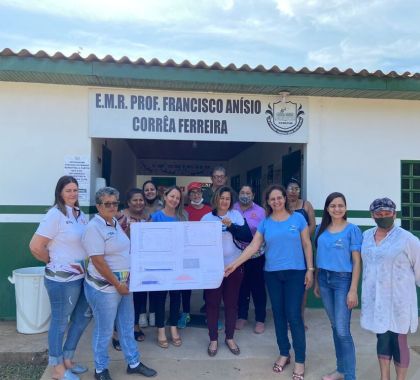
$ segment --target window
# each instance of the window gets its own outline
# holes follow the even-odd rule
[[[420,161],[401,161],[401,226],[405,229],[420,237]]]

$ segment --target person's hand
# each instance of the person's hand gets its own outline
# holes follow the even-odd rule
[[[354,290],[350,290],[347,295],[347,305],[348,309],[352,309],[358,305],[358,296],[357,291]]]
[[[304,285],[305,283],[305,288],[306,290],[311,288],[313,284],[314,279],[314,275],[313,271],[307,270],[305,276],[305,280]]]
[[[314,295],[318,298],[320,298],[321,297],[319,285],[317,281],[316,281],[314,285]]]
[[[83,274],[84,272],[84,271],[81,265],[79,264],[70,264],[71,267],[76,270],[79,274]]]
[[[233,263],[232,263],[228,265],[227,265],[224,270],[224,277],[227,277],[236,270],[237,266]]]
[[[118,287],[117,285],[116,288],[116,289],[120,295],[128,295],[130,293],[128,288],[127,284],[123,283],[119,283]]]
[[[230,227],[232,223],[231,219],[227,217],[224,217],[221,222],[228,227]]]

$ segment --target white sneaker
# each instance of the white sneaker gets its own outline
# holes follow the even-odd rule
[[[147,314],[145,313],[141,313],[139,319],[139,326],[142,328],[144,328],[148,326]]]
[[[155,325],[155,313],[149,313],[149,325],[150,327],[154,327]]]

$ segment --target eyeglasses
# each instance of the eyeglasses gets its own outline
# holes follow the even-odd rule
[[[300,188],[298,187],[288,187],[287,190],[289,192],[295,192],[299,193],[300,192]]]
[[[118,202],[108,202],[102,203],[100,204],[104,205],[105,208],[118,207],[118,206],[120,202],[116,201]]]
[[[224,179],[225,177],[225,175],[213,175],[213,178],[216,179]]]

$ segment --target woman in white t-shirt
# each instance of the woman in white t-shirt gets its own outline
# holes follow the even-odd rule
[[[109,362],[108,347],[112,337],[115,322],[119,336],[121,346],[127,365],[127,374],[138,374],[148,377],[156,376],[156,371],[143,365],[140,361],[140,355],[134,335],[134,312],[133,297],[129,289],[130,257],[130,240],[116,219],[119,202],[119,192],[111,187],[103,187],[96,192],[96,206],[98,213],[89,223],[82,239],[83,245],[90,259],[87,271],[85,286],[85,293],[93,312],[94,320],[94,328],[92,336],[92,345],[94,353],[95,373],[95,380],[107,380],[111,379],[109,372]]]
[[[225,343],[231,352],[235,355],[240,355],[240,349],[233,339],[237,314],[239,292],[244,273],[243,266],[239,266],[229,277],[224,278],[219,288],[215,289],[206,289],[205,294],[207,323],[209,331],[210,344],[207,351],[209,356],[213,357],[217,354],[218,346],[218,317],[221,300],[223,299],[225,314]],[[252,234],[238,210],[232,210],[234,193],[230,187],[222,186],[217,190],[212,199],[213,211],[203,216],[201,221],[221,221],[222,225],[222,244],[224,261],[224,265],[227,266],[240,256],[242,250],[233,242],[233,234],[243,226],[248,229],[250,239],[252,239]]]
[[[87,224],[86,215],[79,209],[78,198],[78,184],[76,178],[69,176],[63,176],[58,181],[55,191],[55,200],[54,205],[47,213],[41,222],[30,243],[29,247],[33,255],[39,260],[46,263],[44,283],[48,293],[51,305],[51,322],[48,334],[49,356],[49,363],[53,368],[52,377],[55,379],[74,380],[80,379],[77,375],[86,372],[87,368],[72,362],[77,343],[91,318],[91,313],[83,291],[83,285],[87,256],[82,246],[81,239]],[[67,335],[63,347],[64,334],[67,329]]]

